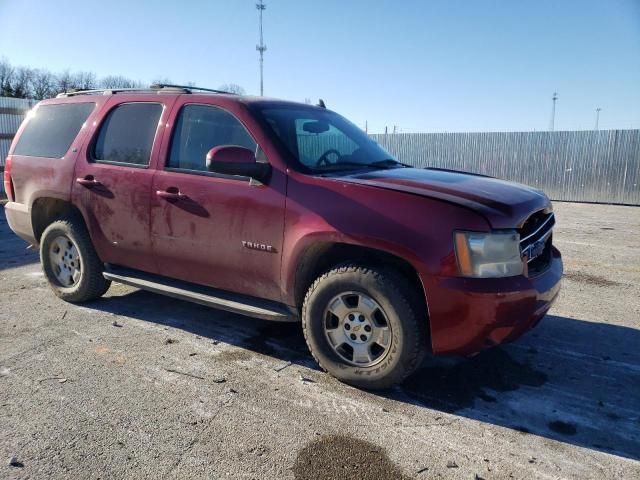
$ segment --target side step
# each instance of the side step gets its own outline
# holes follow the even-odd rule
[[[102,274],[105,278],[114,282],[128,285],[152,292],[195,303],[239,314],[273,321],[286,322],[294,322],[299,321],[297,314],[289,307],[280,303],[216,289],[135,270],[118,267],[112,265]]]

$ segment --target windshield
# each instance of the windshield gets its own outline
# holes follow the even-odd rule
[[[258,112],[291,154],[302,171],[310,173],[330,173],[367,168],[394,168],[403,166],[359,128],[335,112],[313,107],[281,106],[269,106],[258,110]]]

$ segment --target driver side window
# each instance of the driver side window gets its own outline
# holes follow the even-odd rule
[[[245,128],[233,115],[218,107],[198,104],[187,104],[181,110],[174,130],[167,167],[173,169],[200,171],[206,171],[206,154],[212,148],[223,145],[233,145],[247,148],[255,152],[257,148],[257,144]]]
[[[299,118],[295,120],[295,127],[299,159],[301,163],[310,168],[316,167],[319,159],[327,152],[331,150],[335,150],[343,157],[351,155],[360,147],[344,133],[331,124],[328,124],[328,130],[318,133],[313,133],[304,128],[304,124],[309,124],[317,123],[317,120],[311,119],[301,119]],[[334,153],[327,156],[331,162],[336,162],[338,155]]]

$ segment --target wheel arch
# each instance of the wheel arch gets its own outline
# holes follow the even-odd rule
[[[78,208],[68,201],[52,197],[39,197],[32,204],[30,213],[32,226],[35,240],[39,245],[42,234],[48,225],[57,220],[65,217],[72,216],[76,217],[82,221],[86,225],[84,218]]]
[[[293,298],[297,309],[301,309],[306,293],[314,281],[325,272],[339,265],[347,263],[354,263],[372,266],[382,266],[386,269],[407,279],[411,285],[415,285],[415,296],[428,320],[428,309],[425,288],[421,277],[413,265],[406,259],[389,252],[365,246],[339,242],[321,241],[314,243],[305,249],[297,263],[294,285]]]

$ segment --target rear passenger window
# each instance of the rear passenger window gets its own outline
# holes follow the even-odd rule
[[[55,158],[62,158],[66,153],[86,120],[95,107],[95,103],[69,103],[65,104],[45,105],[38,106],[30,116],[27,124],[19,139],[14,151],[15,155]]]
[[[172,138],[170,154],[167,167],[171,168],[201,171],[206,171],[206,155],[210,149],[223,145],[232,145],[245,147],[255,152],[257,148],[257,144],[242,124],[233,115],[218,107],[192,104],[184,106],[180,112]]]
[[[93,159],[97,161],[105,161],[145,166],[149,164],[151,150],[163,108],[161,104],[151,103],[126,103],[118,106],[111,110],[101,127],[93,151]]]

